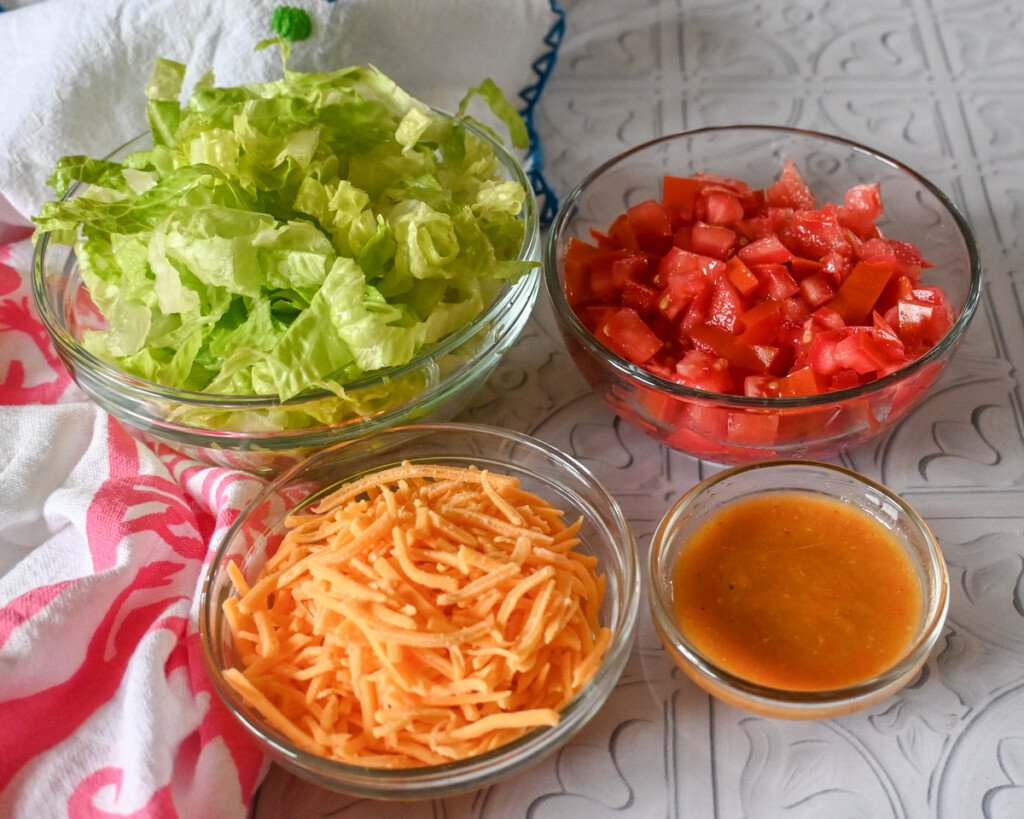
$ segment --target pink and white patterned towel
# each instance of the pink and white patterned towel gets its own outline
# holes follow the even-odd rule
[[[147,817],[243,817],[266,769],[266,760],[218,700],[203,668],[197,633],[198,594],[217,541],[260,486],[260,480],[244,473],[202,465],[165,448],[150,449],[83,396],[59,362],[33,306],[29,277],[32,251],[28,218],[49,195],[44,182],[58,156],[71,153],[102,155],[144,129],[142,86],[157,55],[186,62],[197,76],[212,65],[220,83],[260,80],[279,68],[251,46],[268,35],[275,4],[264,0],[153,0],[144,4],[125,0],[0,0],[0,319],[0,817],[16,819]],[[487,75],[514,97],[518,89],[528,115],[553,60],[562,18],[553,0],[433,0],[432,4],[393,0],[289,0],[308,11],[314,22],[314,36],[294,47],[296,69],[325,70],[371,61],[424,100],[443,108]]]

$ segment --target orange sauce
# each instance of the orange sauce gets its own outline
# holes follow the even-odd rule
[[[913,566],[894,534],[868,514],[848,504],[806,492],[788,491],[762,495],[730,504],[701,525],[681,551],[673,571],[673,601],[677,620],[685,636],[712,661],[735,675],[762,685],[789,690],[827,690],[861,682],[892,666],[908,647],[923,613],[922,592]]]

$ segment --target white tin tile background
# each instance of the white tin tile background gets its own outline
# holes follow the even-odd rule
[[[792,723],[754,717],[710,699],[684,678],[663,652],[644,608],[631,662],[607,706],[576,740],[526,774],[488,789],[452,799],[399,804],[358,800],[316,789],[275,769],[258,795],[256,818],[301,816],[505,819],[509,817],[777,819],[918,817],[1016,819],[1024,815],[1024,429],[1020,380],[1024,359],[1024,5],[1016,0],[704,0],[562,0],[568,23],[559,58],[536,117],[550,183],[564,196],[589,170],[624,149],[669,132],[705,126],[757,122],[820,130],[857,140],[891,155],[927,176],[956,201],[976,233],[987,277],[981,307],[953,364],[928,401],[889,435],[837,459],[903,493],[930,522],[946,553],[953,590],[948,625],[921,678],[897,696],[866,712],[824,722]],[[571,366],[542,295],[532,323],[463,418],[520,429],[560,446],[585,462],[617,496],[634,526],[644,556],[651,531],[673,498],[716,467],[664,449],[615,419]]]

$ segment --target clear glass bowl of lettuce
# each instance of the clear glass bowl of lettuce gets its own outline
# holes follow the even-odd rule
[[[209,75],[199,82],[183,108],[178,102],[185,66],[160,59],[146,88],[150,130],[103,159],[73,156],[60,159],[50,182],[59,196],[36,215],[34,293],[38,310],[63,362],[85,394],[140,435],[206,462],[258,472],[275,472],[328,445],[399,424],[448,419],[458,412],[491,372],[528,320],[538,291],[539,220],[529,180],[494,131],[464,114],[469,97],[479,93],[509,125],[515,144],[522,124],[490,82],[472,90],[455,116],[439,112],[410,97],[377,69],[361,65],[322,75],[288,71],[283,80],[219,89]]]

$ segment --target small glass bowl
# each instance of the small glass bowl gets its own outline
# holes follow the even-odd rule
[[[379,799],[408,799],[446,796],[491,784],[528,768],[567,742],[596,714],[614,688],[629,657],[639,607],[640,585],[635,543],[629,526],[617,502],[585,467],[547,444],[516,432],[478,425],[452,423],[398,427],[328,448],[290,469],[266,487],[228,530],[214,558],[201,594],[199,624],[204,660],[215,687],[228,708],[270,756],[293,773],[328,789]],[[228,626],[222,610],[223,601],[235,593],[226,568],[233,559],[251,582],[265,563],[267,546],[283,537],[285,516],[355,477],[397,465],[404,461],[479,468],[519,478],[520,485],[564,511],[567,522],[583,517],[580,551],[598,557],[597,570],[606,575],[607,583],[600,621],[612,629],[613,638],[594,677],[561,712],[558,725],[537,729],[504,746],[480,756],[443,765],[397,770],[384,770],[348,765],[304,752],[268,724],[260,714],[246,704],[222,676],[222,670],[236,663]]]
[[[481,386],[522,331],[532,311],[540,285],[540,272],[531,272],[513,284],[505,283],[485,310],[465,326],[417,354],[408,364],[377,371],[344,385],[350,404],[324,389],[312,389],[283,402],[275,395],[220,395],[165,387],[127,374],[87,351],[81,343],[84,331],[104,326],[80,277],[73,248],[51,242],[49,234],[41,235],[34,253],[33,288],[37,309],[61,360],[84,393],[141,438],[163,444],[206,463],[274,475],[324,447],[396,425],[449,420],[459,412]],[[492,146],[505,178],[519,182],[527,193],[523,213],[524,235],[517,259],[534,261],[539,258],[539,213],[531,185],[517,160],[487,133],[467,123],[466,127]],[[152,146],[148,133],[131,141],[111,155],[117,159]],[[78,185],[68,195],[77,195]]]
[[[626,151],[596,169],[566,198],[551,229],[545,251],[545,282],[563,338],[577,368],[617,414],[661,443],[691,455],[727,465],[771,458],[825,458],[878,436],[910,413],[923,399],[932,384],[948,364],[978,306],[983,268],[969,225],[946,196],[929,181],[897,161],[857,143],[819,133],[788,128],[747,125],[704,129],[665,136]],[[686,176],[702,172],[740,179],[755,189],[767,187],[779,176],[786,158],[793,159],[820,204],[843,201],[845,191],[858,184],[879,183],[885,212],[879,225],[887,237],[914,242],[933,266],[924,272],[924,283],[941,286],[948,295],[955,319],[949,332],[927,353],[897,371],[864,385],[815,396],[764,398],[723,394],[690,388],[656,376],[612,352],[578,319],[564,293],[564,260],[570,239],[591,241],[590,229],[603,231],[630,206],[661,197],[661,179],[667,174]]]
[[[729,468],[703,481],[679,499],[665,515],[653,535],[648,565],[649,603],[656,630],[673,660],[701,688],[724,702],[762,716],[792,719],[820,719],[840,716],[872,706],[902,688],[917,675],[943,630],[949,599],[948,577],[940,549],[924,520],[903,499],[889,489],[849,469],[811,461],[786,460],[764,462]],[[911,561],[920,585],[923,607],[913,638],[900,658],[884,671],[862,682],[830,690],[802,691],[773,688],[739,677],[707,657],[684,635],[674,614],[673,578],[676,562],[696,528],[731,503],[763,494],[796,490],[847,503],[871,516],[897,537]]]

